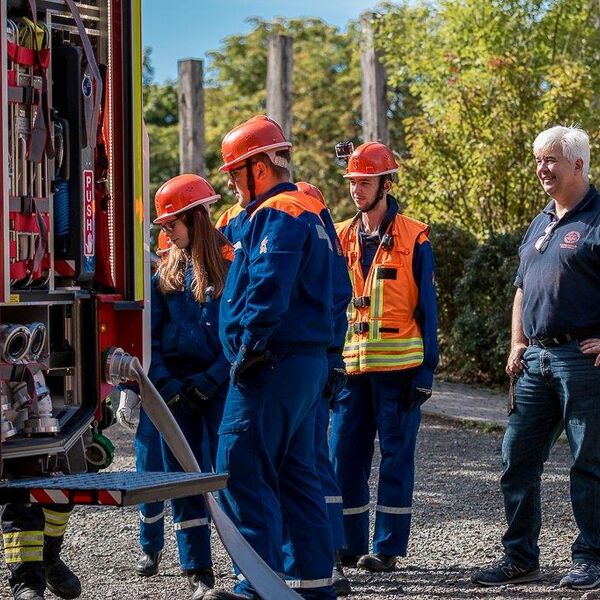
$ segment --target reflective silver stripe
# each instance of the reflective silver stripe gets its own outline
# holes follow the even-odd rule
[[[389,514],[412,514],[412,507],[392,507],[380,505],[376,505],[376,511]]]
[[[369,511],[369,506],[367,503],[367,505],[359,507],[353,508],[344,508],[343,511],[343,515],[355,515],[364,513]]]
[[[342,503],[343,500],[341,496],[325,496],[325,502],[328,504]]]
[[[147,517],[140,512],[139,511],[139,515],[140,521],[146,524],[151,524],[155,523],[164,518],[165,513],[163,511],[158,514],[154,516],[150,517]]]
[[[174,523],[174,528],[176,531],[201,526],[208,526],[208,518],[200,518],[198,519],[193,519],[176,523]]]
[[[286,580],[286,583],[290,588],[297,589],[315,588],[327,586],[332,585],[332,577],[328,578],[311,580]]]

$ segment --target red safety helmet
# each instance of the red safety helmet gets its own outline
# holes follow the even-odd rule
[[[283,167],[288,168],[288,161],[281,157],[276,155],[276,150],[292,148],[292,144],[286,140],[282,129],[278,123],[264,115],[257,115],[228,132],[222,142],[221,151],[224,164],[219,168],[220,172],[227,172],[242,166],[245,160],[260,153],[266,153],[274,164]]]
[[[170,238],[166,234],[163,230],[160,230],[158,234],[157,244],[156,255],[160,257],[167,253],[172,247],[172,242]]]
[[[174,177],[163,184],[155,194],[155,204],[157,217],[154,221],[155,225],[170,221],[176,215],[192,208],[203,205],[209,205],[219,200],[220,196],[204,178],[194,174],[185,174]]]
[[[296,183],[298,190],[306,194],[311,196],[316,199],[324,205],[326,205],[325,200],[322,193],[319,188],[308,182],[301,181]]]
[[[384,144],[377,142],[367,142],[356,148],[349,158],[345,176],[345,178],[358,177],[374,177],[393,173],[397,171],[399,167],[391,149]]]

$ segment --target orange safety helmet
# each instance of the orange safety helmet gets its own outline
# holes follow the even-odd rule
[[[172,247],[172,242],[170,238],[166,234],[163,230],[160,230],[158,234],[157,244],[156,255],[160,257],[167,253]]]
[[[155,195],[155,204],[157,217],[153,222],[159,224],[169,221],[176,215],[195,207],[203,205],[209,205],[219,200],[220,196],[204,178],[194,174],[184,174],[175,177],[162,184]]]
[[[276,150],[292,148],[292,144],[286,140],[282,129],[278,123],[264,115],[257,115],[228,132],[222,142],[221,151],[224,164],[219,168],[220,172],[227,172],[242,166],[245,160],[260,153],[266,153],[275,165],[287,168],[289,162],[282,157],[276,155]]]
[[[374,177],[394,173],[400,168],[390,148],[384,144],[377,142],[367,142],[356,148],[349,158],[346,173],[343,178],[362,177]]]
[[[312,184],[307,182],[302,181],[296,183],[298,190],[306,194],[311,196],[316,199],[324,205],[326,205],[324,197],[320,189]]]

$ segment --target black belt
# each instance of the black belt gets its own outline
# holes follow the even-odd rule
[[[551,337],[535,337],[529,339],[529,346],[538,346],[545,348],[555,347],[561,345],[600,333],[600,326],[595,327],[584,328],[578,329],[571,333],[563,334]]]

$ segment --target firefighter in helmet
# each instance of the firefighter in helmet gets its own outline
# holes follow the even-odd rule
[[[320,214],[324,207],[289,183],[290,144],[278,124],[264,116],[256,116],[231,130],[222,141],[223,171],[229,175],[229,187],[236,193],[241,209],[235,220],[235,254],[221,305],[220,335],[226,355],[232,363],[231,381],[220,431],[216,470],[230,472],[228,487],[220,495],[223,507],[257,552],[275,572],[284,573],[287,580],[305,598],[328,600],[336,598],[331,582],[333,563],[333,546],[325,502],[315,464],[315,417],[328,377],[327,353],[334,343],[333,310],[333,280],[334,247]],[[238,581],[233,592],[214,590],[206,594],[206,600],[253,599],[257,596],[247,580]]]
[[[219,306],[231,257],[231,245],[212,225],[206,207],[220,198],[206,180],[194,174],[184,174],[167,181],[157,191],[155,201],[157,217],[154,221],[171,241],[171,248],[158,264],[152,280],[152,354],[149,377],[171,410],[199,462],[203,462],[204,431],[207,436],[214,465],[217,442],[217,434],[228,384],[229,364],[224,356],[218,336]],[[200,600],[214,584],[210,546],[210,527],[202,497],[191,497],[172,501],[173,521],[176,532],[181,567],[186,573],[193,592],[192,600]],[[179,471],[181,467],[161,437],[160,451],[165,471]],[[160,534],[148,556],[148,567],[155,568],[162,547]],[[149,521],[158,515],[148,514]],[[144,441],[140,436],[138,446]]]
[[[429,226],[400,214],[397,201],[390,195],[392,176],[399,168],[391,149],[382,143],[368,142],[360,146],[351,154],[344,177],[349,180],[350,193],[358,211],[354,217],[336,226],[352,282],[353,297],[349,307],[349,323],[344,350],[348,379],[346,387],[333,402],[331,449],[333,462],[342,492],[347,546],[341,563],[375,572],[393,570],[398,556],[406,556],[410,527],[414,481],[414,454],[420,419],[420,405],[430,396],[434,371],[438,363],[437,320],[434,280],[434,258],[428,238]],[[376,434],[379,438],[381,455],[372,552],[369,554],[369,478]]]

